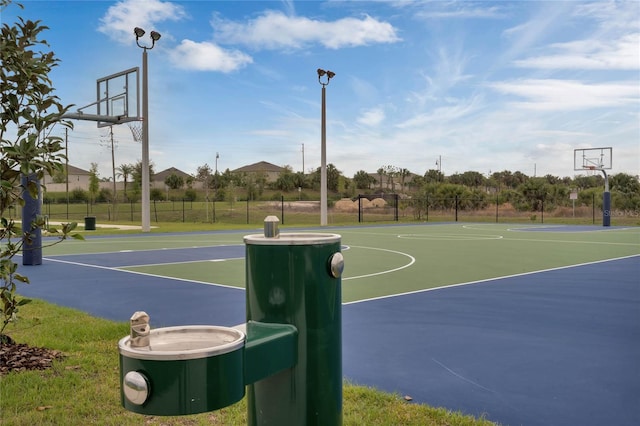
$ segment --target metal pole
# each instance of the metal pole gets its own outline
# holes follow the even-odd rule
[[[147,48],[143,48],[142,63],[143,84],[142,115],[143,113],[142,130],[143,135],[142,146],[142,209],[141,213],[142,219],[142,232],[150,232],[150,197],[149,156],[149,124],[148,101],[148,76],[147,53]]]
[[[66,156],[65,163],[65,173],[66,195],[66,219],[69,219],[69,174],[68,170],[69,166],[68,147],[68,128],[65,128],[65,158]]]
[[[322,87],[321,126],[321,207],[321,226],[327,226],[327,181],[326,158],[326,88],[324,84]]]
[[[601,172],[603,173],[605,182],[605,189],[603,195],[603,227],[607,227],[611,225],[611,196],[609,188],[609,183],[608,176],[605,170],[602,169]]]

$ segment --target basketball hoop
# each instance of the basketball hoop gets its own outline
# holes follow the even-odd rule
[[[142,140],[142,125],[141,121],[134,121],[127,123],[127,124],[131,131],[133,138],[135,142],[141,142]]]

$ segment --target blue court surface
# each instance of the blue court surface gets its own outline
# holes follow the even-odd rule
[[[640,425],[640,233],[635,229],[621,241],[595,227],[544,227],[463,229],[470,236],[465,241],[448,227],[423,227],[381,227],[329,229],[342,235],[346,249],[343,294],[358,285],[371,287],[373,297],[352,297],[343,304],[343,374],[348,381],[410,396],[414,401],[486,418],[505,425]],[[152,327],[193,324],[237,325],[245,321],[245,289],[225,277],[243,269],[245,232],[118,237],[119,250],[103,250],[113,237],[93,237],[69,247],[82,247],[64,252],[66,242],[45,253],[42,266],[21,266],[21,270],[33,284],[20,286],[20,294],[75,308],[112,320],[127,321],[134,311],[145,310],[151,315]],[[474,253],[494,249],[493,277],[480,276],[476,281],[455,275],[456,261],[460,271],[471,268]],[[391,258],[388,272],[347,274],[350,255],[354,265],[365,263],[375,244]],[[526,263],[508,266],[510,253],[517,249],[510,244],[522,244],[522,254],[535,247],[535,253],[558,249],[543,269]],[[454,277],[450,281],[434,272],[431,277],[419,267],[434,269],[446,260],[433,261],[434,250],[461,255],[451,260]],[[380,295],[381,283],[392,287],[395,280],[442,281],[441,285]],[[219,283],[184,277],[200,268],[221,268]],[[160,269],[175,264],[183,266],[185,275],[168,276]],[[208,247],[189,248],[198,237],[215,241]],[[573,254],[586,257],[586,261],[575,262]],[[358,258],[358,246],[366,256]],[[361,288],[352,294],[365,294]]]

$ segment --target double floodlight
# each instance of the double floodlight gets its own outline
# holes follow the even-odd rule
[[[136,37],[136,43],[137,43],[139,47],[146,49],[152,49],[154,46],[155,42],[159,40],[161,38],[161,34],[155,31],[151,31],[150,34],[151,40],[152,38],[152,43],[151,47],[149,47],[141,46],[138,41],[145,34],[145,30],[139,27],[135,27],[134,29],[134,33]]]
[[[321,85],[326,86],[329,82],[329,80],[335,76],[335,73],[331,71],[327,70],[326,71],[322,69],[318,68],[317,71],[318,76],[318,80]],[[326,74],[327,79],[326,83],[321,82],[321,77],[325,76]]]

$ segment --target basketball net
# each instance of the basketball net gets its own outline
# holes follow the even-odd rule
[[[140,121],[132,121],[126,124],[128,125],[128,126],[131,131],[133,138],[135,142],[141,142],[142,140],[142,122]]]

